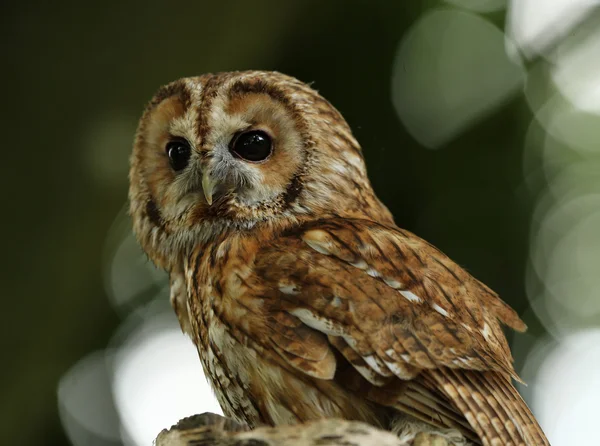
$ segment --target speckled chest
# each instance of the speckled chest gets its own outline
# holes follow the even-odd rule
[[[204,249],[191,259],[186,267],[187,272],[188,306],[193,336],[206,374],[226,415],[252,426],[263,424],[274,425],[289,424],[328,417],[350,418],[375,423],[371,408],[351,393],[341,387],[333,380],[316,380],[292,368],[284,362],[270,346],[269,319],[277,309],[276,303],[272,302],[273,296],[254,267],[254,254],[258,249],[255,242],[244,244],[229,240]]]
[[[224,414],[241,422],[254,426],[262,423],[260,413],[253,403],[254,399],[251,394],[251,384],[248,372],[249,363],[256,358],[256,352],[242,345],[232,337],[225,325],[215,318],[213,313],[212,318],[204,329],[207,334],[208,342],[198,343],[198,349],[204,372],[210,382]]]
[[[232,243],[223,241],[198,249],[185,265],[187,292],[187,303],[193,337],[196,344],[205,374],[211,384],[225,415],[250,425],[256,425],[264,423],[252,393],[252,368],[256,366],[259,348],[240,327],[240,321],[247,317],[246,312],[233,299],[243,292],[239,287],[239,275],[244,274],[244,260],[237,257],[236,248]]]

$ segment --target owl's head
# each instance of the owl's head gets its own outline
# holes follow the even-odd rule
[[[130,209],[137,237],[154,262],[167,269],[191,248],[229,231],[250,231],[262,226],[278,229],[307,220],[332,216],[359,217],[391,222],[390,214],[374,195],[369,182],[360,148],[344,119],[334,107],[309,86],[291,77],[274,72],[249,71],[217,74],[178,80],[161,88],[148,105],[139,123],[131,160],[130,183]]]

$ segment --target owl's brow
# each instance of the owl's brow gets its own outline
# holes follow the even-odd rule
[[[187,110],[191,102],[191,95],[184,81],[180,79],[164,86],[159,89],[147,107],[147,112],[153,109],[166,99],[174,96],[178,96],[182,103],[184,110]]]
[[[290,100],[283,91],[276,86],[266,82],[262,79],[257,78],[253,79],[244,79],[236,81],[229,89],[228,94],[228,99],[230,100],[237,96],[250,93],[265,94],[284,105],[289,111],[295,114],[295,110],[291,106]]]

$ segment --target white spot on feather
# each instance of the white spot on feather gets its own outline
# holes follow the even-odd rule
[[[448,310],[446,310],[437,304],[433,302],[432,307],[433,309],[442,315],[446,317],[450,316],[449,315],[447,311]]]
[[[485,322],[481,331],[481,332],[485,339],[489,341],[491,336],[491,329],[489,325]]]
[[[283,293],[289,295],[298,295],[300,291],[298,286],[297,285],[289,283],[279,283],[279,290]]]
[[[470,365],[472,358],[467,356],[468,357],[459,357],[458,360],[463,364],[468,366],[469,365]]]
[[[331,335],[339,336],[343,334],[343,329],[332,322],[332,321],[322,317],[318,316],[309,310],[304,308],[297,308],[290,311],[290,315],[291,314],[299,318],[303,323],[312,328],[326,334]]]
[[[386,381],[379,375],[375,372],[371,368],[355,364],[352,364],[355,369],[368,381],[373,384],[377,386],[383,385]]]
[[[330,255],[335,251],[335,247],[331,240],[329,236],[325,231],[319,230],[310,230],[303,234],[302,238],[309,246],[318,252],[325,255]]]
[[[350,266],[351,265],[362,270],[369,268],[368,264],[362,259],[360,259],[354,262],[350,262]]]
[[[401,283],[394,279],[390,278],[383,278],[384,283],[394,289],[399,289],[403,287],[403,286]]]
[[[401,379],[407,380],[411,379],[415,376],[413,374],[407,373],[407,371],[397,363],[384,361],[385,365],[392,371],[394,375]]]
[[[342,175],[346,175],[348,170],[345,164],[341,163],[337,161],[333,161],[328,164],[328,167],[334,171]]]
[[[355,340],[349,336],[344,335],[342,337],[347,344],[355,351],[360,354],[357,349],[357,344]]]
[[[331,251],[329,249],[329,243],[323,242],[322,241],[310,240],[305,239],[305,242],[312,248],[316,251],[322,254],[327,255],[331,255]]]
[[[379,272],[373,268],[372,267],[368,267],[370,268],[367,268],[366,273],[370,276],[376,278],[381,276]]]
[[[369,355],[367,356],[363,356],[363,360],[373,369],[378,373],[384,376],[391,376],[391,374],[389,370],[387,370],[383,369],[377,360],[374,355]]]
[[[348,162],[355,167],[358,171],[362,172],[364,169],[364,161],[356,155],[353,153],[346,153],[346,161]]]
[[[400,290],[399,292],[408,300],[412,302],[416,302],[418,303],[422,302],[422,299],[413,293],[409,291],[405,290]]]

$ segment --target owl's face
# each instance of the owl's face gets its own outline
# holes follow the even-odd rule
[[[131,213],[134,221],[134,229],[144,249],[157,264],[168,269],[189,249],[227,231],[250,231],[259,226],[282,228],[305,220],[330,216],[351,216],[392,221],[387,210],[375,197],[368,181],[360,148],[339,112],[311,88],[293,78],[278,73],[257,71],[220,74],[181,79],[161,88],[147,107],[138,127],[131,163],[130,182]]]

